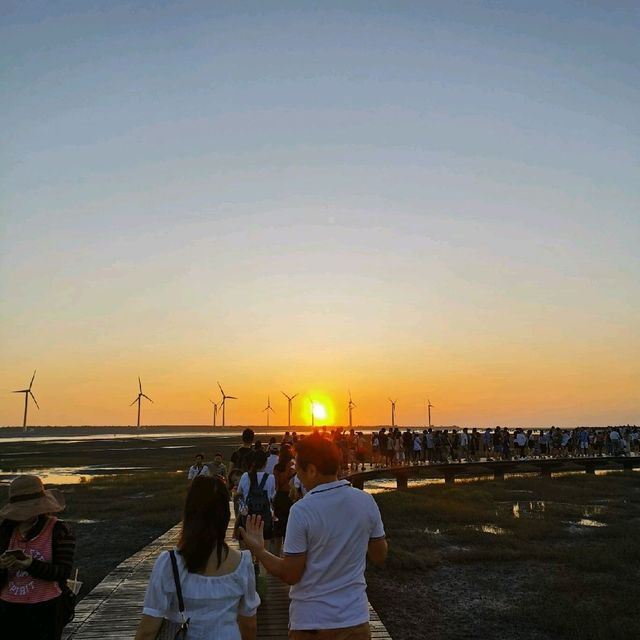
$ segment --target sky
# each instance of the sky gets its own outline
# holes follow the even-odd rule
[[[637,3],[567,2],[130,2],[2,2],[0,11],[0,426],[22,424],[23,390],[37,368],[33,389],[41,409],[29,409],[29,425],[134,425],[138,375],[153,403],[143,405],[143,424],[208,424],[220,384],[239,400],[228,402],[227,424],[264,424],[268,395],[276,412],[270,424],[286,422],[286,394],[295,394],[292,423],[310,424],[310,399],[327,405],[327,424],[346,424],[349,390],[355,403],[353,425],[389,424],[391,396],[399,425],[425,425],[425,400],[431,399],[433,425],[526,426],[640,423],[640,9]]]

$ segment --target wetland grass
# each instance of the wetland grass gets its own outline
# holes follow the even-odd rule
[[[601,477],[515,478],[505,482],[486,482],[473,486],[430,486],[376,495],[389,537],[390,552],[386,570],[368,570],[369,596],[396,640],[429,637],[445,640],[472,638],[618,640],[640,637],[637,609],[639,590],[637,578],[640,561],[640,538],[637,534],[640,517],[640,477],[634,474]]]

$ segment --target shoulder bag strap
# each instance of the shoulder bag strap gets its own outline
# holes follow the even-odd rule
[[[172,566],[172,570],[174,581],[176,588],[176,592],[178,600],[179,611],[183,619],[183,623],[185,622],[185,618],[184,611],[185,610],[182,592],[181,588],[178,568],[175,553],[172,548],[169,552]]]
[[[259,485],[259,488],[261,491],[264,490],[268,476],[269,474],[265,472],[261,481]]]

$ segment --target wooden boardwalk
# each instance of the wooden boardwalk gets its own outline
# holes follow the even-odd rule
[[[141,614],[143,601],[150,574],[156,559],[161,552],[174,546],[178,538],[180,525],[176,525],[143,549],[124,561],[77,604],[75,619],[65,629],[62,640],[133,640]],[[258,610],[258,640],[286,640],[288,635],[289,587],[278,579],[268,575],[267,582],[267,594]],[[390,636],[373,608],[369,604],[372,636],[372,640],[391,640]],[[238,543],[230,541],[233,523],[233,516],[226,536],[230,546],[238,547]]]
[[[622,470],[629,472],[640,468],[640,455],[623,456],[544,458],[514,458],[510,460],[483,460],[462,463],[454,462],[446,463],[414,464],[403,466],[377,467],[370,465],[369,470],[348,472],[342,475],[358,488],[363,489],[365,482],[384,478],[395,479],[397,489],[407,489],[409,479],[432,478],[444,479],[446,483],[453,483],[456,479],[475,478],[483,477],[504,480],[506,474],[531,474],[551,477],[555,473],[575,471],[583,471],[588,474],[595,474],[597,470],[608,471]]]

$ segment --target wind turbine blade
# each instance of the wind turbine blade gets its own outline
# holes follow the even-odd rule
[[[141,396],[145,398],[151,402],[153,403],[153,400],[149,397],[146,395],[142,393],[141,392]]]
[[[31,389],[33,382],[35,378],[36,372],[36,370],[35,369],[29,386],[29,390]]]
[[[225,399],[238,399],[237,397],[231,396],[225,396]]]
[[[138,377],[139,385],[139,390],[141,394],[142,392],[142,388],[141,381],[140,377]]]
[[[225,395],[223,390],[219,382],[217,382],[219,388],[221,393],[223,396],[224,398],[224,394]]]
[[[139,398],[137,398],[129,405],[132,406],[137,402],[138,402]]]
[[[289,400],[291,399],[287,394],[282,391],[280,392]]]
[[[35,397],[31,391],[29,391],[29,393],[31,396],[39,411],[39,406],[35,398]]]
[[[354,403],[352,403],[352,407],[355,408],[357,408],[357,405]]]
[[[292,400],[300,394],[297,393],[295,394],[291,397],[291,401]]]
[[[11,392],[15,393],[29,393],[29,389],[24,389],[26,390],[17,390]]]

